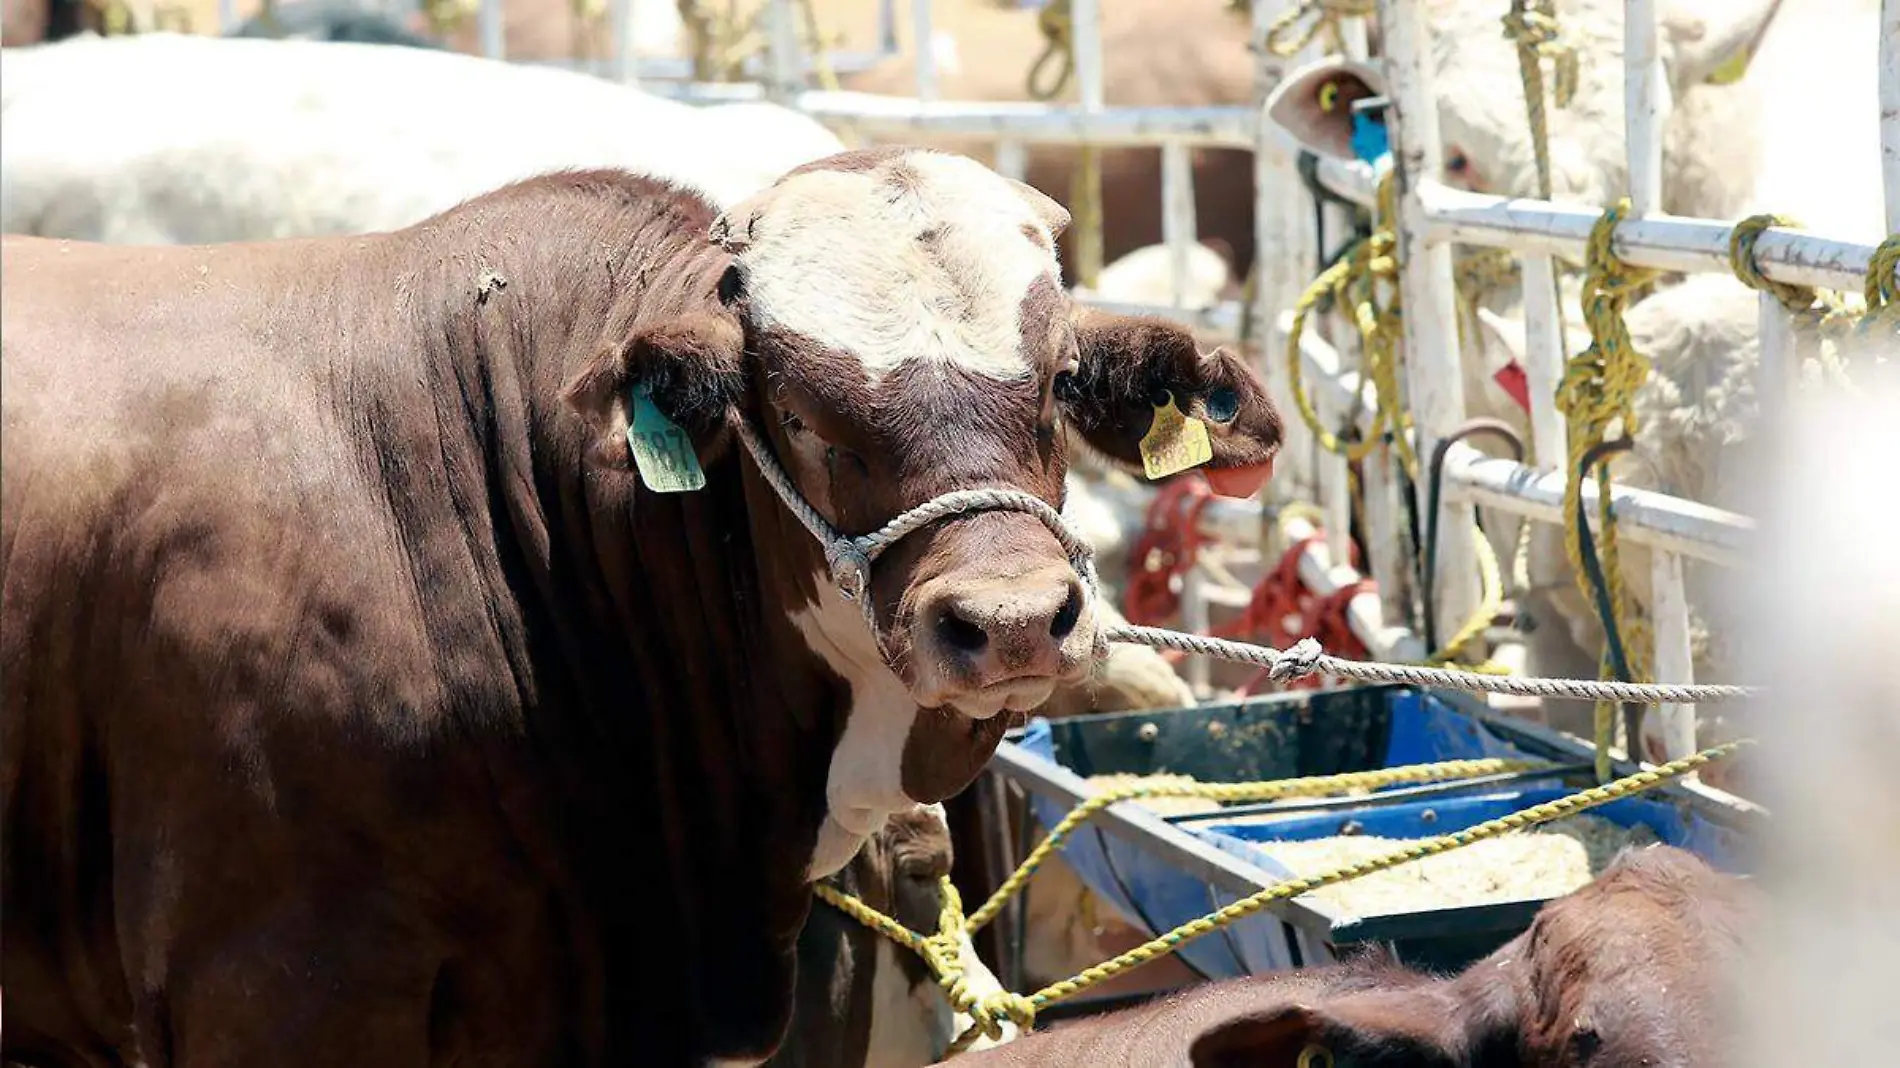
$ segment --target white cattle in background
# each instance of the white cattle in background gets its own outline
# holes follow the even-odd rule
[[[1094,289],[1079,285],[1072,288],[1078,298],[1092,298],[1121,303],[1165,307],[1173,305],[1175,277],[1172,255],[1164,243],[1137,248],[1100,270]],[[1184,280],[1181,307],[1192,310],[1204,310],[1216,306],[1238,287],[1227,258],[1206,244],[1191,241],[1186,248],[1187,273]]]
[[[1757,934],[1757,957],[1746,969],[1746,1000],[1733,1008],[1736,1043],[1720,1062],[1742,1068],[1774,1068],[1795,1063],[1874,1065],[1892,1056],[1891,996],[1900,986],[1900,916],[1893,907],[1892,888],[1900,884],[1900,781],[1891,771],[1891,755],[1900,745],[1900,560],[1900,496],[1886,490],[1900,461],[1900,380],[1900,344],[1892,345],[1884,371],[1863,374],[1860,395],[1797,398],[1790,407],[1791,425],[1759,451],[1751,513],[1762,516],[1761,541],[1752,567],[1735,578],[1749,593],[1746,606],[1726,621],[1741,628],[1755,667],[1750,680],[1768,686],[1770,697],[1749,703],[1747,733],[1762,742],[1746,758],[1759,767],[1759,799],[1774,815],[1762,824],[1756,872],[1771,907]]]
[[[561,168],[619,167],[696,187],[724,206],[760,189],[794,166],[842,150],[840,139],[802,113],[760,102],[697,109],[580,73],[492,61],[448,52],[364,44],[154,34],[111,38],[88,37],[6,51],[0,74],[0,229],[11,232],[129,244],[208,243],[399,229],[509,181]]]

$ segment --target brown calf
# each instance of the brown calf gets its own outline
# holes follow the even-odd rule
[[[1716,1068],[1727,1061],[1722,1015],[1724,988],[1740,963],[1743,925],[1758,909],[1751,889],[1682,850],[1661,846],[1625,853],[1593,883],[1542,908],[1529,930],[1455,978],[1440,979],[1401,968],[1378,954],[1327,968],[1260,976],[1197,987],[1134,1009],[1079,1021],[956,1061],[971,1067],[1090,1065],[1154,1068],[1190,1064],[1200,1068],[1400,1068],[1503,1068],[1522,1064],[1543,1068]]]

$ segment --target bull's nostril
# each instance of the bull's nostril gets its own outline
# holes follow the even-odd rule
[[[936,626],[939,638],[949,647],[965,653],[974,653],[982,650],[988,644],[988,635],[982,628],[951,611],[946,611],[939,616]]]
[[[1050,635],[1059,640],[1065,638],[1073,631],[1079,620],[1083,604],[1081,588],[1071,585],[1066,600],[1052,619],[1050,626]]]

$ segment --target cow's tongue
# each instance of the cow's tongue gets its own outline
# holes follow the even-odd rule
[[[1258,493],[1272,475],[1274,462],[1270,459],[1263,463],[1244,467],[1226,468],[1207,467],[1202,470],[1215,493],[1224,497],[1239,499],[1251,498]]]

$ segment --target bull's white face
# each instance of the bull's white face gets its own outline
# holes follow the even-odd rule
[[[748,340],[766,400],[765,430],[806,498],[842,530],[860,534],[948,490],[985,486],[1014,487],[1060,506],[1064,460],[1055,433],[1054,379],[1076,367],[1076,338],[1060,283],[1054,243],[1068,216],[1047,197],[963,157],[914,148],[839,155],[807,166],[725,213],[713,235],[733,255]],[[793,620],[809,647],[851,687],[851,707],[828,774],[828,812],[812,874],[834,872],[895,811],[954,792],[973,773],[971,720],[996,737],[1004,710],[1026,711],[1046,701],[1059,681],[1086,671],[1094,646],[1095,616],[1058,541],[1032,516],[1003,511],[933,525],[904,539],[872,569],[883,645],[823,573],[814,576],[817,602],[793,611]]]
[[[1043,197],[967,158],[913,149],[855,170],[816,169],[796,174],[729,214],[731,239],[738,247],[750,309],[758,326],[788,331],[855,360],[874,387],[908,364],[932,361],[1000,380],[1032,376],[1043,353],[1025,353],[1019,311],[1034,282],[1060,277],[1053,242],[1067,215]]]

